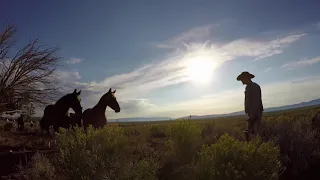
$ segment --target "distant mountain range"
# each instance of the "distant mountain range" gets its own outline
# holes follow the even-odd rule
[[[138,122],[142,121],[140,122],[149,121],[158,121],[169,120],[172,118],[168,117],[133,117],[131,118],[126,118],[112,119],[108,119],[108,122]]]
[[[303,102],[296,104],[282,106],[278,107],[274,107],[266,108],[265,107],[264,112],[268,112],[285,110],[297,108],[299,108],[311,106],[315,106],[319,105],[320,107],[320,98],[318,99],[312,100],[307,102]],[[132,118],[121,118],[117,120],[113,119],[110,119],[109,122],[117,122],[115,121],[122,122],[131,122],[156,121],[160,121],[174,119],[176,118],[164,117],[134,117]],[[245,115],[244,111],[237,111],[239,112],[234,112],[226,114],[222,114],[204,115],[201,116],[197,115],[191,115],[191,119],[204,119],[211,118],[224,117],[241,115]],[[180,117],[183,118],[189,118],[189,116],[185,116],[187,117]]]
[[[319,105],[320,107],[320,98],[318,99],[313,100],[306,102],[302,102],[297,104],[287,105],[283,106],[275,107],[264,108],[264,112],[269,112],[285,110],[299,108],[312,106],[316,106]],[[200,116],[194,115],[196,116],[191,115],[191,119],[203,119],[219,117],[225,117],[232,116],[245,115],[245,112],[243,111],[237,111],[239,112],[234,112],[226,114],[220,114],[206,115]],[[181,117],[184,118],[189,118],[189,116],[185,116],[187,117]]]
[[[297,104],[282,106],[278,107],[274,107],[266,108],[265,110],[266,112],[277,111],[290,109],[299,108],[305,107],[314,106],[320,105],[320,98],[318,99],[313,100],[306,102],[302,102]]]

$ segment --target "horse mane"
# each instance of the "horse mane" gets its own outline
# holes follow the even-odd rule
[[[109,94],[109,92],[108,92],[103,95],[101,97],[98,102],[93,108],[97,108],[101,106],[103,107],[107,106],[106,102],[104,100]]]
[[[59,105],[64,103],[67,99],[68,96],[69,98],[70,94],[71,93],[67,94],[63,96],[59,99],[56,101],[55,105]]]
[[[68,102],[68,96],[69,98],[72,94],[73,93],[68,93],[70,94],[67,94],[63,96],[59,99],[58,99],[54,105],[55,109],[62,112],[66,115],[69,116],[68,111],[69,111],[67,100]]]

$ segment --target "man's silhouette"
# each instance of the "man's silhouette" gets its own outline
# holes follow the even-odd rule
[[[249,73],[245,71],[240,74],[237,78],[237,80],[242,82],[242,83],[246,85],[245,94],[245,112],[248,116],[249,117],[248,122],[248,130],[247,130],[249,133],[258,134],[259,132],[260,127],[262,118],[262,113],[264,110],[262,102],[261,94],[261,90],[259,85],[251,80],[251,79],[255,77],[254,75]],[[255,125],[256,125],[256,129],[255,131],[253,130],[254,126]]]

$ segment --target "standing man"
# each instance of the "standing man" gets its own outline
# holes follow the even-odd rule
[[[249,117],[248,122],[248,130],[245,132],[255,134],[257,135],[259,132],[262,119],[262,113],[264,110],[262,102],[261,94],[261,90],[259,85],[251,80],[251,79],[255,77],[254,75],[249,73],[245,71],[240,74],[237,78],[237,80],[242,82],[246,86],[245,91],[245,112],[248,116]],[[254,130],[254,125],[256,125],[256,130]]]

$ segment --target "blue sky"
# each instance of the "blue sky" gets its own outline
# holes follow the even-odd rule
[[[257,75],[254,79],[262,88],[264,107],[285,105],[319,98],[320,92],[317,88],[320,84],[320,53],[318,48],[320,40],[320,2],[314,1],[281,0],[259,1],[248,0],[238,1],[198,0],[152,1],[148,0],[124,1],[120,0],[114,1],[64,1],[60,0],[50,1],[31,0],[26,3],[19,1],[6,1],[0,13],[0,29],[11,21],[17,27],[19,40],[16,47],[20,47],[35,38],[39,38],[41,43],[60,47],[59,55],[64,65],[58,69],[57,74],[61,83],[70,92],[75,88],[82,89],[82,103],[85,108],[94,106],[102,94],[110,88],[117,88],[117,95],[122,111],[116,114],[108,110],[108,117],[115,118],[138,116],[166,116],[177,117],[192,114],[200,115],[205,114],[227,113],[243,109],[244,87],[241,83],[236,81],[236,76],[245,70]],[[199,61],[211,62],[210,74],[203,74],[206,68],[201,67],[190,75],[190,68]],[[194,76],[209,77],[205,83],[198,83]]]

